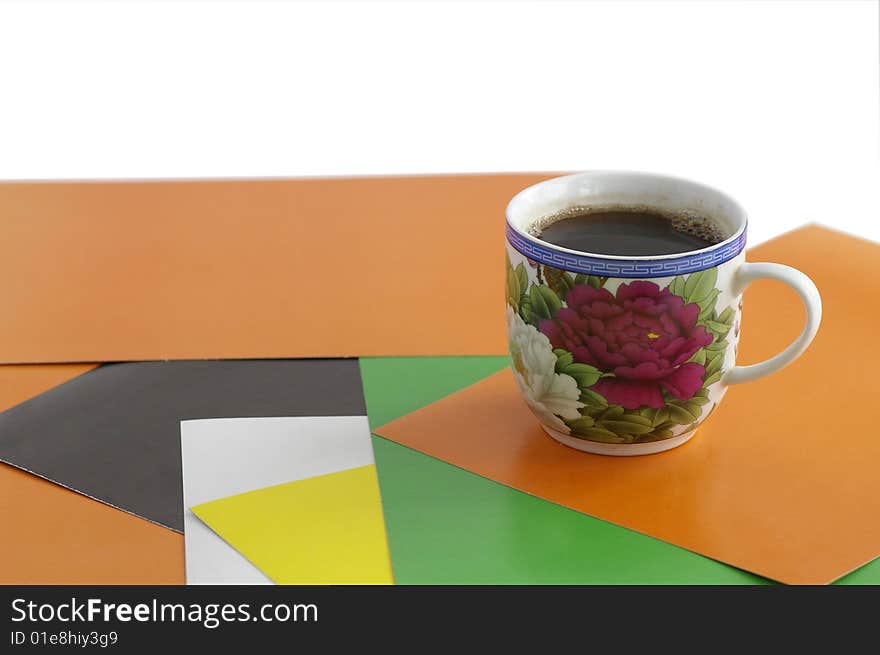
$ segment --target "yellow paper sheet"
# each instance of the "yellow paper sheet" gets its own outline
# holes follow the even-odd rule
[[[274,581],[281,584],[394,584],[375,466],[369,465],[269,487],[208,502],[190,508],[200,519]]]

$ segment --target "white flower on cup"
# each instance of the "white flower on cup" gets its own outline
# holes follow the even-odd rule
[[[579,409],[585,405],[579,401],[580,393],[577,383],[573,377],[555,372],[556,358],[548,338],[531,325],[525,323],[519,315],[508,304],[507,315],[509,334],[509,346],[515,377],[527,403],[544,424],[566,434],[570,432],[569,427],[559,418],[576,419],[580,417]]]

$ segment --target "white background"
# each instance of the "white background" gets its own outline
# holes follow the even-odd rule
[[[880,75],[877,1],[833,2],[254,2],[0,3],[0,179],[228,177],[390,174],[626,168],[674,173],[709,182],[737,196],[750,212],[752,243],[812,220],[880,240]]]

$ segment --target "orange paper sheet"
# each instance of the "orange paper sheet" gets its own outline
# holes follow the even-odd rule
[[[3,527],[3,536],[0,540],[0,584],[182,584],[184,580],[184,556],[182,535],[101,503],[5,464],[0,464],[0,523]],[[12,406],[90,370],[94,365],[0,366],[0,412]]]
[[[6,280],[0,326],[0,363],[103,361],[168,359],[500,354],[505,352],[504,323],[497,313],[498,298],[503,298],[504,207],[514,193],[551,175],[521,174],[387,178],[230,181],[71,183],[0,183],[0,278]]]
[[[828,583],[880,555],[880,442],[875,398],[880,397],[880,351],[875,347],[880,321],[880,278],[876,274],[880,246],[811,225],[753,249],[749,261],[776,261],[795,266],[813,277],[823,297],[824,315],[820,332],[807,353],[791,366],[767,378],[731,389],[712,417],[688,444],[661,454],[624,459],[592,455],[566,448],[544,434],[520,397],[511,374],[507,370],[378,429],[379,434],[509,486],[786,583]],[[746,291],[739,363],[752,363],[778,352],[802,329],[803,311],[795,294],[776,282],[758,282]]]

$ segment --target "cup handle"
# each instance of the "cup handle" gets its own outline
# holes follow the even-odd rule
[[[722,383],[726,385],[736,384],[757,379],[779,370],[791,363],[804,352],[816,335],[821,320],[822,306],[820,295],[814,283],[807,275],[791,267],[775,263],[742,263],[734,275],[733,288],[735,296],[740,295],[751,282],[757,279],[772,279],[780,281],[788,285],[798,293],[806,309],[806,323],[801,333],[786,349],[774,356],[760,363],[745,366],[735,365],[722,378]]]

